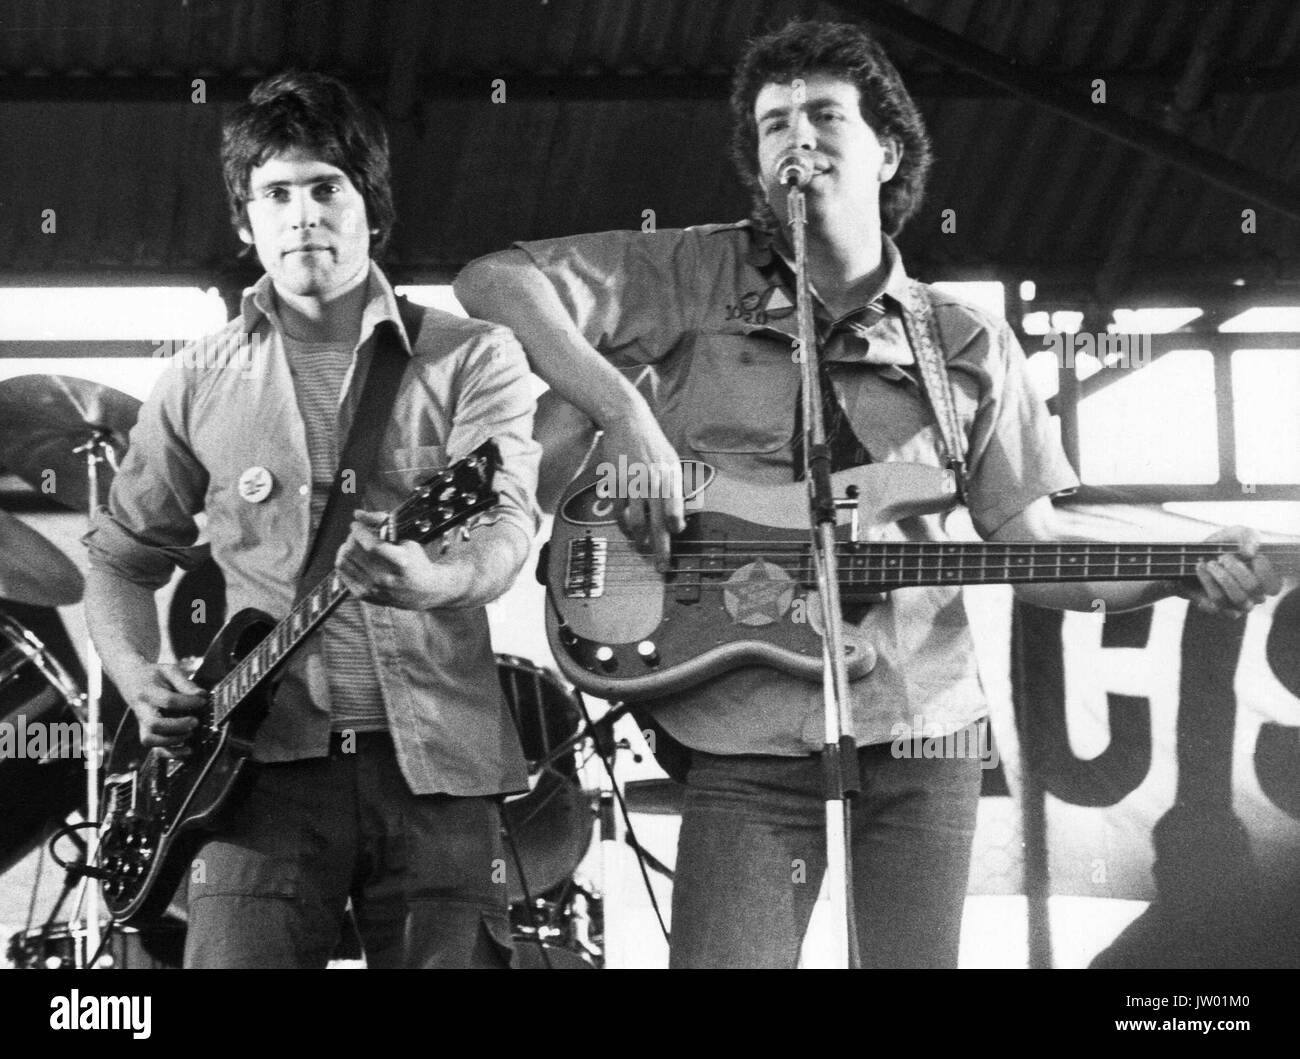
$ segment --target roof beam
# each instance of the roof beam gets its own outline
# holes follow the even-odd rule
[[[407,72],[329,70],[377,101],[396,98],[399,107],[412,98],[432,101],[488,98],[494,77],[506,78],[511,99],[556,99],[570,101],[632,100],[726,100],[730,90],[729,76],[723,73],[669,74],[621,74],[617,73],[540,75],[506,71],[409,76]],[[185,77],[148,75],[0,74],[0,103],[190,103],[195,77],[203,77],[210,102],[241,102],[262,76],[228,76],[212,72],[198,72]],[[910,93],[921,99],[1000,99],[1018,94],[975,73],[904,71]],[[1088,94],[1093,77],[1103,77],[1118,94],[1150,97],[1169,92],[1178,79],[1178,71],[1132,73],[1113,69],[1092,74],[1060,73],[1052,76],[1074,98]],[[1295,70],[1240,69],[1215,71],[1206,84],[1211,94],[1266,94],[1297,86],[1300,76]]]
[[[949,64],[992,83],[1029,102],[1040,105],[1076,123],[1193,174],[1217,186],[1246,197],[1253,204],[1266,205],[1294,219],[1300,219],[1300,190],[1292,183],[1277,180],[1128,113],[1115,105],[1093,105],[1085,94],[1055,76],[1021,66],[900,7],[884,0],[833,0],[837,6],[854,17],[874,24]]]

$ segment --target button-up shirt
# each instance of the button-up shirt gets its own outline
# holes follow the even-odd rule
[[[98,512],[87,537],[91,564],[154,591],[166,583],[176,564],[192,568],[209,548],[225,575],[230,613],[252,606],[282,618],[294,602],[310,541],[312,477],[306,435],[274,316],[272,283],[266,276],[244,296],[240,313],[221,332],[176,354],[143,407],[106,507]],[[360,338],[339,399],[339,438],[346,438],[378,329],[392,328],[409,359],[392,409],[383,430],[373,475],[357,484],[357,507],[390,511],[425,479],[493,437],[503,457],[493,485],[501,500],[492,515],[530,541],[540,519],[534,496],[540,448],[531,439],[533,404],[525,355],[508,329],[425,308],[413,347],[402,327],[397,300],[384,275],[372,264]],[[509,710],[502,696],[484,607],[452,608],[415,612],[365,603],[360,609],[401,771],[415,794],[485,795],[527,788],[527,770]],[[253,756],[259,761],[283,761],[328,754],[331,727],[329,686],[319,645],[306,644],[294,654],[257,736]],[[197,514],[205,514],[208,545],[198,545]],[[247,486],[269,476],[269,492]]]
[[[586,339],[617,365],[654,363],[659,374],[657,415],[667,437],[683,458],[703,460],[729,476],[770,486],[791,482],[800,369],[790,354],[797,331],[793,290],[772,237],[746,222],[653,233],[614,232],[518,244],[551,283]],[[969,510],[976,527],[985,537],[1037,499],[1077,486],[1044,403],[1027,382],[1023,354],[1005,322],[955,296],[932,289],[930,293],[958,413],[969,444]],[[870,674],[852,684],[854,727],[859,744],[887,742],[917,725],[952,730],[987,713],[964,606],[956,586],[901,589],[860,617],[855,635],[875,649],[876,663]],[[939,436],[903,326],[901,304],[910,282],[895,246],[884,239],[884,281],[860,308],[836,318],[817,304],[819,345],[846,419],[873,460],[941,465]],[[823,745],[823,687],[759,665],[720,676],[653,704],[656,720],[685,744],[712,753],[804,754]],[[896,540],[945,540],[944,520],[936,515],[904,520],[889,531]]]

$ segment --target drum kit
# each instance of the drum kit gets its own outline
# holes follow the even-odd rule
[[[80,851],[46,924],[32,925],[10,938],[7,954],[14,967],[178,967],[184,923],[171,921],[145,931],[111,925],[104,938],[96,886],[77,868],[94,863],[102,732],[113,732],[127,709],[111,685],[106,685],[93,646],[87,642],[85,669],[55,608],[79,603],[85,587],[79,570],[56,545],[13,515],[0,509],[0,876],[50,838],[70,837]],[[518,965],[526,968],[597,969],[604,965],[603,895],[579,868],[591,852],[599,819],[605,839],[611,836],[610,792],[591,780],[589,763],[602,761],[612,782],[612,758],[619,748],[608,738],[617,709],[593,723],[581,695],[554,672],[517,656],[497,655],[499,679],[529,762],[530,790],[505,800],[502,810],[507,882]],[[91,515],[107,493],[141,404],[111,387],[73,377],[30,375],[0,381],[0,467],[57,505]],[[182,577],[171,603],[172,616],[201,596],[218,615],[224,607],[224,582],[213,563]],[[177,655],[202,654],[206,642],[173,643]],[[80,885],[70,920],[56,919],[67,898]],[[641,811],[661,812],[658,795],[646,790]],[[172,626],[193,637],[194,622],[172,621]],[[43,733],[39,747],[24,736]]]
[[[0,712],[11,753],[0,753],[0,873],[8,869],[53,833],[74,810],[91,822],[98,815],[99,767],[105,723],[119,721],[124,708],[116,694],[105,695],[101,666],[88,640],[84,671],[53,608],[79,602],[85,585],[78,570],[57,546],[6,512],[0,520]],[[126,447],[141,402],[110,387],[81,378],[28,374],[0,382],[0,465],[54,504],[93,515]],[[101,930],[97,887],[83,884],[78,904],[80,923],[49,922],[38,935],[77,950],[79,962],[101,947]],[[94,861],[94,829],[88,823],[66,829],[82,849],[82,864]],[[16,963],[26,965],[30,947],[18,946]],[[77,881],[71,874],[54,914]],[[90,833],[84,843],[76,834],[82,828]]]

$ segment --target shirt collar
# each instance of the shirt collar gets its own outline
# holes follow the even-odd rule
[[[898,368],[914,364],[915,359],[900,318],[906,309],[911,281],[904,268],[899,250],[890,237],[882,235],[882,257],[886,265],[885,279],[865,304],[843,315],[835,323],[858,335],[865,341],[865,350],[852,356],[840,356],[833,359],[851,359],[897,372]],[[746,255],[747,263],[763,272],[780,259],[792,274],[793,265],[786,252],[786,247],[779,235],[746,221],[740,226],[750,228],[751,243]],[[885,298],[893,301],[897,312],[885,322],[893,340],[880,332],[871,337],[866,333],[888,315]]]
[[[905,303],[910,282],[897,246],[889,236],[882,234],[882,257],[886,267],[884,280],[857,312],[887,295],[900,306]],[[764,229],[754,225],[752,221],[744,221],[741,225],[750,229],[751,243],[746,255],[747,262],[757,268],[762,269],[771,265],[775,257],[779,257],[793,273],[794,268],[793,255],[782,233]]]
[[[407,334],[402,322],[396,295],[384,274],[375,263],[371,260],[367,280],[367,294],[362,319],[358,348],[366,342],[381,323],[388,320],[396,330],[402,347],[409,357],[412,353]],[[244,290],[241,302],[240,316],[244,333],[253,334],[265,322],[272,327],[278,327],[273,284],[270,274],[264,274],[254,285]]]

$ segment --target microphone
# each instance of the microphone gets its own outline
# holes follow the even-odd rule
[[[805,188],[811,180],[815,172],[812,159],[808,152],[802,149],[794,149],[789,151],[779,159],[776,168],[779,184]]]

